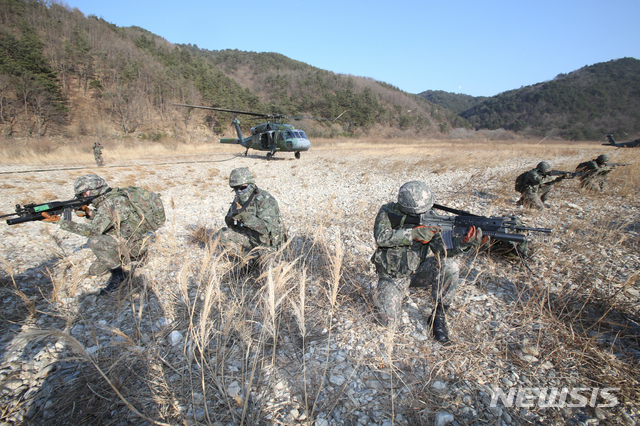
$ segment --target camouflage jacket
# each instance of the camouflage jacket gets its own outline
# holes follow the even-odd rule
[[[606,174],[612,170],[612,167],[608,166],[605,164],[599,166],[595,160],[584,162],[579,164],[576,169],[576,172],[584,172],[585,174],[581,177],[581,181],[590,176],[601,175]]]
[[[393,228],[388,214],[403,216],[404,214],[400,209],[398,203],[393,202],[382,206],[377,215],[374,227],[374,237],[378,247],[371,260],[375,264],[377,271],[392,277],[403,277],[414,273],[430,252],[438,255],[450,257],[467,251],[470,246],[463,245],[458,239],[454,239],[454,249],[447,251],[440,232],[436,232],[430,241],[426,244],[414,241],[412,237],[412,228]]]
[[[102,152],[102,146],[100,145],[94,145],[93,147],[93,151],[94,155],[100,155]]]
[[[530,191],[531,192],[537,192],[540,187],[547,185],[551,185],[561,181],[563,178],[562,176],[558,177],[545,175],[534,168],[526,173],[524,180],[524,192]]]
[[[279,246],[285,241],[286,237],[285,229],[281,218],[278,204],[275,198],[266,191],[256,187],[254,193],[245,205],[241,205],[236,195],[225,218],[225,223],[231,228],[238,228],[240,227],[251,230],[251,238],[260,245],[267,246]],[[245,212],[243,221],[234,220],[233,217],[242,212]]]
[[[117,188],[112,188],[109,192],[94,199],[91,204],[96,209],[92,213],[88,223],[80,223],[64,220],[60,220],[60,227],[67,231],[88,237],[104,234],[122,238],[123,239],[136,241],[146,236],[147,232],[147,228],[125,194]]]

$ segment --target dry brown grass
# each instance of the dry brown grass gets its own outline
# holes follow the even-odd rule
[[[477,403],[489,385],[502,386],[501,378],[516,376],[537,386],[556,380],[560,386],[620,387],[622,404],[606,412],[613,425],[625,409],[637,409],[640,384],[637,361],[616,354],[617,347],[598,344],[598,335],[613,336],[637,347],[638,334],[629,320],[638,322],[640,315],[627,290],[639,288],[637,271],[622,278],[625,252],[639,253],[639,237],[624,230],[638,225],[640,186],[640,150],[609,150],[613,162],[633,163],[610,174],[610,189],[599,195],[579,190],[574,182],[558,189],[556,198],[583,199],[590,208],[579,215],[569,209],[555,218],[555,233],[538,241],[536,259],[527,268],[481,255],[466,257],[462,270],[468,281],[460,290],[463,302],[453,314],[452,331],[457,343],[448,348],[419,343],[406,327],[386,330],[373,323],[371,296],[362,283],[375,282],[368,260],[344,250],[340,229],[336,234],[328,228],[346,218],[332,199],[292,240],[284,251],[274,255],[261,275],[238,273],[246,259],[228,258],[211,239],[215,230],[200,225],[190,230],[186,242],[167,235],[158,242],[138,283],[122,291],[113,309],[126,319],[110,330],[121,339],[91,356],[80,343],[57,330],[32,334],[31,339],[55,338],[70,342],[68,348],[77,358],[68,357],[82,372],[75,384],[66,388],[66,399],[87,408],[82,415],[67,401],[58,408],[57,424],[81,423],[109,417],[112,410],[126,408],[132,415],[120,422],[185,423],[189,406],[201,407],[200,423],[264,424],[264,422],[312,425],[321,411],[326,416],[336,405],[350,404],[347,393],[355,375],[365,370],[383,387],[377,395],[387,418],[402,412],[413,424],[430,424],[436,411]],[[523,158],[550,159],[556,169],[572,170],[576,163],[562,158],[579,155],[586,160],[606,151],[594,143],[573,143],[522,141],[409,141],[392,144],[387,140],[362,142],[316,141],[313,148],[328,154],[327,168],[344,167],[339,157],[358,156],[362,182],[368,181],[367,170],[383,170],[390,175],[402,175],[428,167],[433,173],[494,167]],[[483,173],[475,171],[450,192],[462,206],[472,191],[487,190],[494,195],[486,214],[512,209],[513,177],[497,175],[488,183],[478,181]],[[61,284],[64,278],[75,284],[77,269],[69,260],[70,255],[60,248],[56,268],[69,272],[51,273],[52,289],[47,298],[53,303],[72,293]],[[351,370],[342,372],[348,381],[328,391],[328,377],[337,365],[334,348],[361,345],[360,354],[351,361]],[[363,242],[368,238],[378,205],[363,201],[347,219]],[[20,298],[29,316],[35,316],[37,294],[28,295],[16,286],[11,265],[5,262],[6,279],[2,291]],[[134,185],[142,169],[135,167],[105,176],[119,186]],[[13,157],[22,164],[66,164],[56,151],[42,157]],[[439,379],[467,390],[446,400],[430,386]],[[155,320],[161,316],[172,321],[172,326],[150,334],[144,324],[145,316]],[[416,289],[409,297],[424,309],[430,299],[428,291]],[[152,155],[135,146],[124,150],[121,157],[163,155],[160,148]],[[83,320],[63,308],[55,313],[70,325]],[[180,330],[184,338],[175,348],[167,344],[170,330]],[[525,411],[512,409],[513,424],[528,424]],[[541,412],[550,422],[566,418],[560,409]],[[544,362],[552,363],[555,377],[541,379]],[[293,422],[286,423],[285,416],[293,406],[302,414]],[[206,182],[185,177],[200,195]],[[537,354],[538,364],[526,364],[521,354]],[[545,220],[545,214],[532,212],[527,218],[533,222]],[[209,168],[209,178],[227,179],[215,168]],[[499,297],[500,284],[513,290]],[[156,270],[169,269],[174,276],[156,274]],[[376,337],[363,343],[359,334]],[[490,299],[492,316],[483,305]],[[309,363],[321,355],[323,363]],[[482,424],[498,420],[482,417]],[[79,176],[91,169],[69,173]],[[623,216],[626,207],[634,216]],[[9,161],[5,151],[0,162]],[[313,347],[314,357],[305,357]],[[411,313],[418,318],[427,312]],[[56,194],[43,192],[45,198]]]

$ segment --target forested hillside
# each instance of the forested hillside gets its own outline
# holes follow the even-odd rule
[[[466,120],[417,96],[403,92],[393,86],[366,78],[331,73],[274,53],[241,52],[236,50],[208,51],[193,45],[175,45],[139,27],[120,28],[94,16],[88,17],[59,3],[28,0],[0,0],[0,123],[4,137],[59,135],[70,137],[85,135],[114,136],[136,135],[155,139],[168,136],[187,139],[214,136],[229,130],[229,114],[174,107],[172,103],[183,103],[259,112],[334,118],[341,114],[340,121],[333,124],[310,123],[311,136],[364,135],[374,132],[392,136],[407,136],[437,134],[458,127],[471,127]],[[244,128],[256,123],[243,123]]]
[[[439,90],[436,91],[432,90],[428,90],[418,94],[420,96],[435,104],[446,108],[457,114],[460,114],[485,100],[489,99],[489,97],[476,97],[469,95],[452,93]]]
[[[467,119],[478,129],[495,129],[502,128],[524,134],[540,136],[558,135],[570,140],[601,140],[605,134],[612,133],[621,139],[640,134],[640,60],[632,58],[624,58],[581,68],[571,73],[558,75],[554,80],[502,93],[485,100],[460,114]]]

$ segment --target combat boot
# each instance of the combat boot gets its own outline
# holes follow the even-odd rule
[[[98,260],[95,260],[90,266],[86,275],[95,277],[104,275],[111,271],[108,267]]]
[[[432,330],[435,340],[443,344],[449,343],[449,338],[448,331],[446,326],[445,311],[441,303],[438,303],[434,312],[432,320]]]
[[[114,291],[118,289],[122,283],[127,277],[125,273],[122,268],[123,267],[119,267],[111,270],[111,276],[107,284],[104,288],[100,290],[100,295],[105,295]]]

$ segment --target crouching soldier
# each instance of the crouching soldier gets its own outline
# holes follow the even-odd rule
[[[138,258],[145,253],[151,240],[149,231],[155,230],[141,215],[124,191],[117,188],[110,188],[104,179],[94,174],[90,174],[79,177],[75,182],[74,189],[77,198],[94,197],[89,206],[84,209],[84,217],[88,219],[88,223],[78,223],[62,219],[58,216],[42,213],[45,217],[44,221],[50,222],[59,221],[60,229],[88,237],[87,244],[94,254],[96,258],[88,270],[88,276],[99,276],[110,272],[111,276],[105,288],[101,289],[100,294],[104,295],[117,289],[128,276],[122,268],[123,262],[127,262],[134,258]]]
[[[547,173],[551,171],[551,166],[548,162],[544,161],[538,164],[535,168],[518,176],[515,183],[515,190],[521,193],[521,198],[517,201],[517,205],[521,205],[528,208],[544,209],[546,207],[544,203],[546,200],[554,184],[558,183],[568,177],[567,175],[552,176]]]
[[[374,235],[378,247],[372,258],[379,279],[375,293],[377,320],[384,325],[389,325],[398,320],[402,312],[402,302],[408,287],[431,287],[433,300],[435,304],[432,315],[429,321],[436,341],[447,343],[449,338],[445,317],[446,311],[454,298],[459,279],[459,266],[454,257],[483,242],[482,230],[471,226],[463,238],[453,238],[453,249],[447,250],[443,240],[441,228],[430,226],[403,227],[408,216],[416,216],[426,212],[432,208],[434,201],[432,193],[423,181],[412,181],[404,184],[399,190],[398,201],[386,204],[381,207],[375,220]]]
[[[280,214],[278,203],[275,198],[266,191],[257,187],[254,176],[246,167],[233,169],[229,178],[229,186],[235,191],[235,196],[225,217],[226,227],[221,229],[216,235],[220,243],[236,255],[243,257],[248,254],[252,265],[256,264],[263,255],[277,251],[286,240],[286,232]]]
[[[597,191],[602,191],[604,188],[608,174],[616,167],[607,165],[609,161],[609,156],[605,154],[601,154],[595,159],[585,162],[579,164],[576,169],[576,173],[581,173],[580,180],[580,188],[582,188]]]

